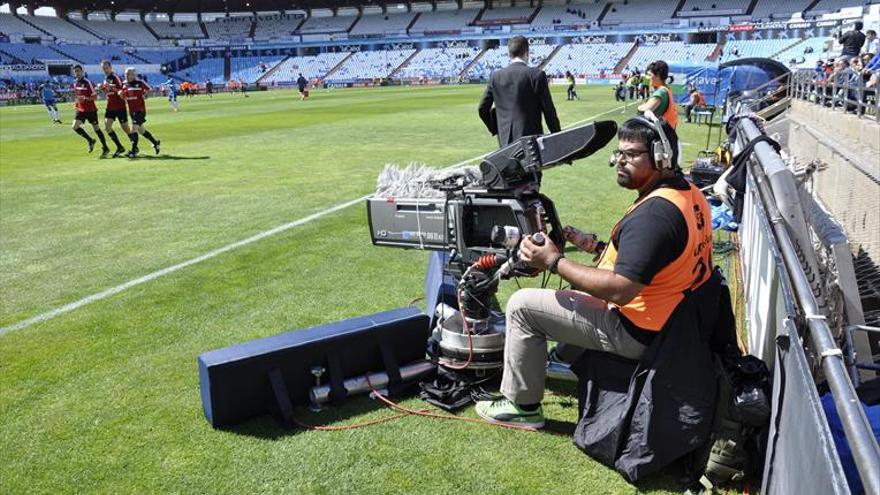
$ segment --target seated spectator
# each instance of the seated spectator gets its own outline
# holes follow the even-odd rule
[[[686,113],[686,120],[689,124],[691,121],[691,115],[694,110],[699,110],[705,107],[705,98],[692,83],[688,85],[689,99],[685,107]]]
[[[874,29],[866,31],[866,42],[864,50],[864,53],[873,55],[877,55],[880,51],[880,39],[878,39],[876,31]]]

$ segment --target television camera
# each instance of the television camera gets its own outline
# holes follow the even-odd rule
[[[524,137],[484,157],[479,166],[479,173],[462,169],[441,174],[430,172],[422,176],[402,174],[396,178],[400,184],[380,184],[380,192],[366,200],[372,244],[391,247],[443,251],[449,255],[444,271],[455,280],[457,309],[442,303],[434,309],[437,321],[428,347],[443,366],[453,370],[476,370],[480,373],[502,367],[504,340],[504,314],[493,309],[500,280],[514,277],[538,275],[536,271],[519,261],[517,254],[520,241],[528,235],[537,243],[552,242],[561,250],[565,242],[561,225],[553,202],[540,192],[541,174],[544,170],[590,156],[604,147],[616,135],[617,125],[612,121],[599,121],[552,134]]]

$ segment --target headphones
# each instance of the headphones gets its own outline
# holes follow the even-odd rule
[[[643,116],[635,116],[630,119],[638,122],[646,126],[654,131],[656,138],[652,140],[650,152],[652,163],[657,170],[671,170],[675,168],[673,161],[674,151],[662,127],[662,121],[655,116],[652,112],[646,111]]]

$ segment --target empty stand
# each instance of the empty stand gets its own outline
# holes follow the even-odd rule
[[[855,0],[820,0],[806,12],[807,17],[817,16],[823,14],[837,12],[845,8],[862,7],[871,3],[876,3],[876,1],[872,2]]]
[[[678,12],[678,16],[683,17],[708,16],[725,16],[746,14],[752,0],[686,0],[682,7]]]
[[[102,60],[109,60],[115,64],[137,64],[144,63],[140,59],[130,54],[131,49],[112,45],[84,45],[66,44],[57,46],[56,50],[67,55],[76,60],[84,64],[96,63]]]
[[[432,78],[447,78],[456,77],[460,74],[470,61],[480,53],[480,49],[476,47],[455,47],[453,48],[431,48],[422,50],[404,67],[398,72],[397,76],[402,79],[415,79],[423,77]]]
[[[328,81],[368,80],[387,77],[408,58],[415,53],[415,49],[406,49],[402,50],[386,50],[357,52],[351,57],[334,73],[327,78]]]
[[[198,22],[194,21],[177,22],[151,21],[147,24],[159,38],[166,39],[195,39],[206,38]]]
[[[814,0],[758,0],[756,5],[751,14],[752,19],[756,21],[778,19],[789,19],[793,13],[802,13]]]
[[[11,39],[18,37],[38,38],[42,39],[51,40],[52,36],[23,21],[13,14],[0,13],[0,33],[6,34]]]
[[[565,6],[558,6],[546,5],[542,7],[531,23],[531,28],[533,31],[552,30],[557,26],[578,27],[583,26],[587,26],[597,20],[603,9],[605,4],[603,1],[598,3],[569,5]]]
[[[641,45],[627,63],[628,69],[638,69],[643,72],[648,64],[657,60],[664,60],[668,62],[689,62],[696,63],[705,61],[715,48],[716,44],[688,44],[680,42],[667,42],[653,45]]]
[[[671,18],[677,6],[677,2],[672,1],[636,0],[618,0],[611,3],[610,7],[602,20],[603,25],[610,25],[614,26],[624,24],[630,26],[658,26],[672,22]]]
[[[768,40],[734,40],[728,41],[724,47],[722,56],[719,60],[723,63],[734,59],[757,57],[770,58],[797,43],[801,40],[799,39],[772,39]]]
[[[533,7],[501,7],[503,8],[485,9],[476,24],[486,23],[497,24],[501,23],[506,24],[527,24],[535,10]]]
[[[109,40],[120,40],[132,45],[152,45],[157,43],[156,37],[141,23],[135,20],[125,21],[88,21],[80,19],[71,19],[71,22],[92,31]]]
[[[200,60],[198,63],[174,73],[178,78],[194,82],[201,83],[210,80],[215,83],[221,83],[225,80],[224,75],[224,58],[210,58]]]
[[[311,17],[306,20],[298,30],[302,33],[330,33],[345,32],[349,30],[357,17],[349,16],[334,16],[332,17]]]
[[[236,16],[227,18],[219,18],[211,22],[206,22],[205,27],[211,39],[232,40],[243,40],[250,37],[251,30],[253,26],[254,19],[249,16]]]
[[[295,81],[301,72],[305,78],[311,80],[323,77],[349,55],[349,52],[329,52],[313,56],[303,56],[291,57],[283,61],[274,72],[261,82],[269,84],[276,83],[287,83]]]
[[[775,58],[781,62],[792,68],[805,68],[814,67],[817,61],[822,60],[835,59],[840,55],[839,51],[834,50],[833,43],[833,39],[829,37],[806,38],[802,43],[794,45],[788,49],[778,54]]]
[[[78,26],[64,19],[52,16],[27,16],[23,18],[40,29],[49,33],[59,41],[89,43],[100,43],[102,40]]]
[[[413,13],[404,13],[400,14],[391,14],[363,15],[351,30],[350,34],[356,36],[390,34],[405,34],[408,26],[410,25],[417,14]]]
[[[632,47],[632,43],[604,43],[600,44],[574,44],[564,45],[544,67],[545,72],[552,77],[562,77],[567,70],[579,77],[594,75],[600,72],[611,73],[619,61],[626,56]]]
[[[303,22],[303,18],[290,15],[280,15],[262,16],[257,17],[254,35],[254,40],[283,40],[292,38],[297,27]]]
[[[508,51],[506,46],[501,46],[486,51],[482,58],[477,61],[468,71],[468,77],[487,78],[496,70],[507,66],[510,62]],[[557,45],[546,45],[534,45],[530,47],[530,59],[529,64],[532,66],[540,66],[544,61],[553,51]]]
[[[248,83],[254,83],[281,61],[283,57],[235,57],[231,59],[231,68],[230,79],[238,80],[242,80]]]
[[[425,12],[421,14],[409,31],[411,33],[431,33],[458,32],[468,27],[474,20],[480,11],[469,9],[463,10]]]
[[[169,49],[141,49],[134,52],[136,56],[150,63],[161,64],[167,63],[181,58],[186,55],[186,51],[181,48],[171,48]]]
[[[56,60],[71,60],[71,58],[56,51],[47,46],[38,44],[4,43],[0,43],[0,50],[26,64],[30,64]]]

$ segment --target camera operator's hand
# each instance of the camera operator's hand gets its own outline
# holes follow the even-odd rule
[[[541,270],[546,270],[553,261],[559,251],[554,243],[547,240],[542,247],[534,243],[531,236],[526,236],[522,241],[520,246],[519,255],[521,260],[531,267]]]

